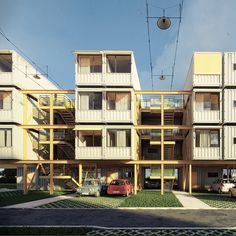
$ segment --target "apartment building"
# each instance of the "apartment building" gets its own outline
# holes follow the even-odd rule
[[[24,189],[25,194],[30,189],[49,189],[52,194],[54,189],[69,188],[74,188],[82,183],[85,178],[98,178],[104,183],[109,183],[112,179],[121,178],[128,178],[134,185],[135,193],[152,181],[159,184],[154,186],[161,189],[162,195],[165,189],[171,189],[176,188],[192,192],[192,188],[206,188],[216,179],[226,174],[229,178],[236,165],[236,67],[236,53],[194,53],[188,73],[184,90],[172,91],[161,91],[141,90],[134,56],[131,51],[78,51],[74,52],[75,64],[75,89],[69,90],[63,90],[59,89],[29,63],[15,52],[1,50],[0,55],[0,168],[17,168],[17,181],[19,189]],[[75,95],[75,101],[71,100],[69,95]]]
[[[193,168],[192,179],[193,188],[203,188],[208,186],[212,183],[214,179],[224,176],[231,176],[236,161],[235,138],[235,127],[236,123],[235,114],[235,107],[236,87],[235,72],[236,68],[235,63],[235,53],[230,52],[222,53],[217,52],[209,53],[196,52],[193,55],[185,85],[185,89],[192,90],[192,97],[188,100],[185,112],[187,124],[192,125],[192,130],[186,137],[186,146],[190,147],[191,151],[187,154],[186,159],[193,160],[193,163],[199,161],[202,165],[197,165]]]
[[[135,150],[135,142],[138,143],[138,134],[134,127],[137,122],[137,118],[135,108],[135,100],[134,90],[140,90],[140,85],[134,58],[133,53],[129,51],[97,51],[89,52],[77,51],[75,54],[76,65],[75,63],[76,73],[75,83],[76,85],[76,123],[75,127],[76,135],[75,153],[76,152],[75,160],[84,160],[83,169],[84,176],[88,172],[90,177],[100,178],[105,183],[109,183],[111,179],[120,178],[133,178],[133,167],[123,164],[127,161],[137,159],[137,150]]]

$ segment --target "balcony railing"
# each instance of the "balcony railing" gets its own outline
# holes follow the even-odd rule
[[[64,108],[71,109],[75,107],[75,103],[74,100],[72,100],[63,95],[56,95],[58,96],[54,96],[53,101],[53,106],[56,107],[60,107]],[[50,96],[46,95],[43,95],[39,97],[39,107],[43,108],[44,107],[49,107],[50,105]]]

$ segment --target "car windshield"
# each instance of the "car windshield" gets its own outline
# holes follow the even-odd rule
[[[98,181],[92,180],[89,180],[85,181],[83,185],[85,186],[86,185],[96,185],[97,186],[99,184]]]
[[[109,184],[111,185],[115,185],[120,186],[118,185],[123,185],[126,183],[124,181],[118,180],[114,180]]]

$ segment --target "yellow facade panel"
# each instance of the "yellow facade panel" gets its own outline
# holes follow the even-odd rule
[[[222,57],[221,53],[194,53],[194,74],[199,75],[220,75],[222,72]]]

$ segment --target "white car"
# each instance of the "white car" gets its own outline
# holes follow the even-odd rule
[[[229,189],[229,196],[232,197],[236,197],[236,186],[235,186]]]
[[[211,186],[211,190],[213,191],[217,191],[219,193],[228,193],[230,188],[236,187],[235,186],[234,182],[233,184],[232,181],[225,179],[217,179],[216,182],[215,180]]]

